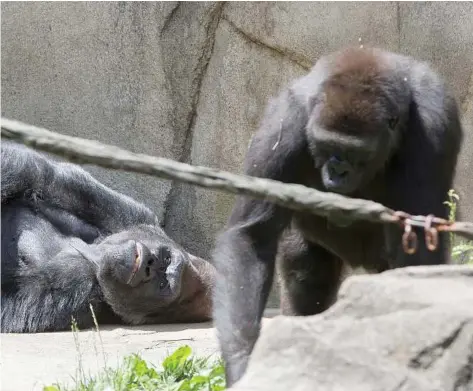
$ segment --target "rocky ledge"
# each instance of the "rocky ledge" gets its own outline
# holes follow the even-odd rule
[[[265,328],[256,346],[245,375],[232,389],[236,390],[269,391],[305,391],[309,390],[344,391],[473,391],[473,266],[436,266],[432,267],[412,267],[390,271],[377,275],[359,275],[348,278],[342,286],[337,303],[325,313],[305,318],[276,317]]]

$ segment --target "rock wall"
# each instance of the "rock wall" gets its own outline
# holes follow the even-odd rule
[[[473,2],[381,3],[240,2],[11,2],[1,4],[2,96],[2,115],[67,134],[96,139],[138,152],[167,157],[186,162],[240,172],[249,140],[257,127],[268,98],[291,80],[305,73],[320,55],[344,46],[358,44],[373,45],[411,55],[431,62],[451,84],[462,107],[467,134],[456,185],[463,207],[463,218],[473,220],[473,85]],[[153,207],[170,235],[197,255],[207,257],[217,233],[224,225],[232,206],[234,196],[138,175],[88,167],[101,181]]]

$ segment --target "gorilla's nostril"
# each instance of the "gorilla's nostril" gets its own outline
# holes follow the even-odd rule
[[[337,168],[339,167],[332,165],[329,168],[329,172],[330,176],[336,176],[338,177],[342,175],[342,171]]]
[[[160,260],[166,267],[170,265],[172,258],[172,254],[170,249],[166,246],[162,246],[160,249],[159,254],[159,258]]]
[[[162,279],[164,280],[161,280],[159,284],[159,288],[162,290],[168,287],[169,285],[169,281],[168,283],[167,279]]]
[[[347,161],[342,160],[337,156],[333,156],[329,161],[329,167],[328,165],[330,175],[333,175],[342,178],[348,175],[350,171],[350,168],[349,163],[345,162]]]

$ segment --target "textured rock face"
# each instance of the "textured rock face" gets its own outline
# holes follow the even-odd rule
[[[351,276],[342,286],[338,302],[329,310],[317,316],[302,318],[277,317],[264,329],[251,358],[247,372],[240,382],[232,388],[236,391],[322,390],[333,391],[377,391],[382,390],[405,391],[472,391],[473,385],[473,267],[461,266],[457,267],[406,268],[371,276]]]
[[[138,152],[167,157],[186,162],[240,172],[249,140],[257,127],[269,97],[276,94],[289,81],[305,73],[319,56],[347,45],[374,45],[430,61],[450,83],[462,107],[466,133],[465,146],[459,164],[457,190],[460,194],[464,219],[473,220],[473,156],[471,152],[473,145],[473,2],[432,3],[244,2],[87,2],[78,3],[14,2],[2,4],[2,115],[68,134],[97,139]],[[223,228],[233,204],[234,196],[144,176],[89,167],[106,184],[145,203],[156,211],[168,233],[196,255],[208,257],[216,234]]]

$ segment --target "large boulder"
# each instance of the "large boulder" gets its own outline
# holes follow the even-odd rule
[[[440,266],[436,267],[413,267],[386,272],[378,275],[351,276],[342,286],[337,303],[325,313],[309,317],[277,317],[265,327],[256,345],[245,376],[231,390],[240,391],[301,391],[312,390],[335,391],[473,391],[473,266]]]

